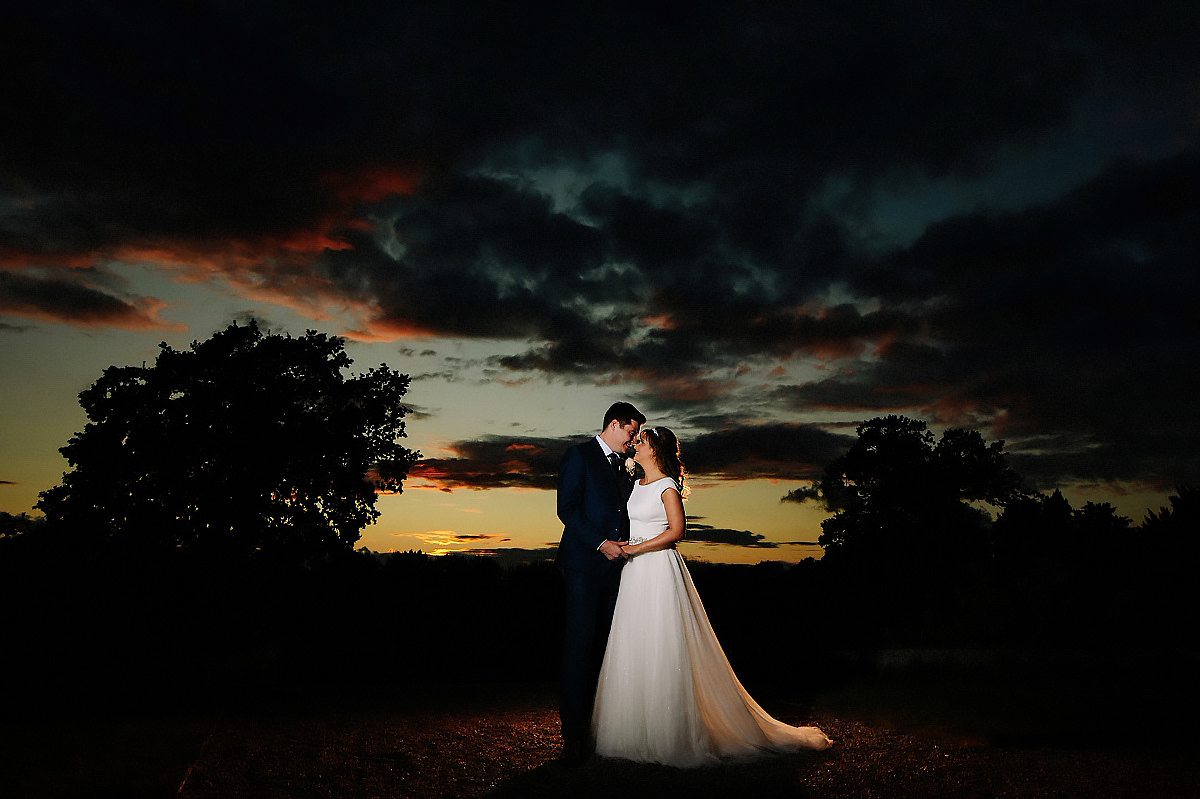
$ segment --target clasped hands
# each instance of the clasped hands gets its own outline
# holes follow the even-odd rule
[[[612,540],[606,540],[601,546],[599,551],[610,561],[626,558],[631,556],[620,543]]]

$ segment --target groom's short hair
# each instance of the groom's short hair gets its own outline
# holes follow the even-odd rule
[[[634,406],[630,403],[626,402],[616,402],[609,408],[604,417],[602,429],[607,428],[611,421],[617,420],[620,424],[623,427],[634,421],[640,425],[645,423],[646,417]]]

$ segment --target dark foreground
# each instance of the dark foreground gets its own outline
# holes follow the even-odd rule
[[[764,697],[763,706],[788,723],[818,724],[835,739],[834,749],[689,771],[595,759],[575,768],[560,763],[553,685],[405,686],[386,696],[294,694],[218,712],[145,716],[114,722],[102,718],[9,725],[0,744],[8,761],[0,775],[0,795],[20,797],[182,797],[186,799],[302,799],[306,797],[532,797],[731,796],[828,797],[1194,797],[1200,794],[1200,753],[1190,727],[1196,696],[1186,683],[1147,683],[1139,689],[1106,692],[1106,685],[1050,683],[1042,690],[931,675],[854,682],[802,702]]]
[[[378,713],[286,718],[235,724],[220,729],[198,760],[180,795],[189,799],[228,797],[575,797],[681,796],[848,797],[1196,797],[1200,770],[1194,751],[1142,745],[1121,749],[1098,747],[995,745],[983,740],[951,739],[932,732],[905,732],[882,724],[839,718],[822,712],[789,721],[820,724],[837,742],[828,753],[792,755],[759,762],[688,771],[594,759],[579,768],[558,763],[557,717],[550,701],[496,705],[473,711],[402,716]]]

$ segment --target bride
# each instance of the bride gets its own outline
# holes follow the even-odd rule
[[[830,739],[817,727],[793,727],[771,718],[748,694],[737,679],[716,638],[684,562],[674,547],[684,536],[685,518],[682,502],[687,492],[677,438],[667,427],[644,428],[636,440],[633,459],[644,474],[629,497],[630,541],[622,548],[629,558],[624,566],[612,626],[596,694],[592,723],[597,755],[682,767],[693,767],[728,759],[803,749],[823,750],[831,745]]]

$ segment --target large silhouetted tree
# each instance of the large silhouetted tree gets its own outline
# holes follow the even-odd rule
[[[822,522],[823,565],[842,592],[850,623],[862,631],[865,640],[965,640],[987,625],[990,561],[988,529],[992,520],[981,503],[1002,507],[1021,493],[1021,480],[1007,465],[1002,442],[986,443],[976,431],[948,430],[937,440],[923,422],[898,415],[869,420],[858,428],[858,439],[845,454],[828,465],[816,487],[832,516]]]
[[[382,365],[356,377],[343,374],[351,364],[342,339],[311,331],[299,337],[263,333],[254,321],[243,327],[236,324],[180,352],[163,343],[153,366],[111,368],[79,397],[90,423],[61,450],[73,468],[59,485],[43,493],[38,505],[51,525],[87,538],[118,542],[140,550],[194,550],[220,557],[255,557],[309,562],[352,549],[363,527],[377,518],[376,489],[398,490],[418,454],[401,446],[407,410],[401,402],[410,379]]]
[[[1023,493],[1020,478],[1007,464],[1002,442],[985,443],[979,432],[949,429],[937,441],[923,422],[898,415],[872,419],[858,427],[858,439],[848,452],[827,467],[817,487],[827,507],[834,515],[822,523],[821,547],[835,559],[846,557],[909,565],[915,560],[940,562],[974,554],[987,544],[983,532],[989,518],[977,503],[1002,507]]]

